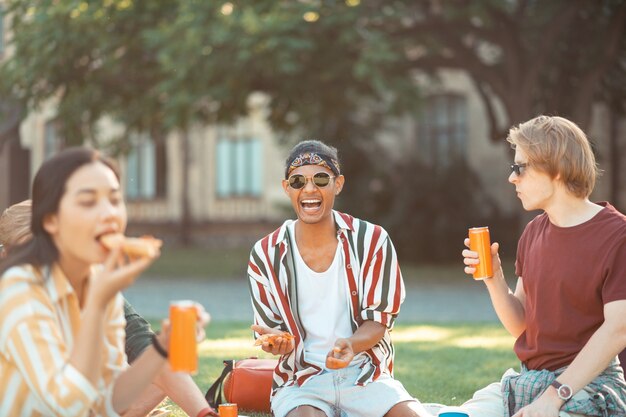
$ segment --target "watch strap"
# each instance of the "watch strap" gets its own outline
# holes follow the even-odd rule
[[[558,397],[564,401],[568,401],[571,398],[573,394],[572,390],[570,386],[565,384],[561,384],[560,382],[555,379],[551,384],[557,391],[557,393]]]

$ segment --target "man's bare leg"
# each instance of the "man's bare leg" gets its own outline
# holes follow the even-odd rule
[[[385,417],[433,417],[419,402],[415,401],[405,401],[397,404],[388,411]]]
[[[295,408],[288,413],[286,417],[328,417],[324,412],[317,408],[312,406],[307,405],[303,405]]]

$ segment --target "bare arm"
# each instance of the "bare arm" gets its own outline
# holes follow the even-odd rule
[[[523,285],[522,277],[519,277],[516,287],[515,292],[511,291],[506,282],[502,268],[498,252],[499,246],[498,242],[491,245],[491,250],[494,275],[492,278],[484,280],[486,285],[495,310],[500,320],[509,333],[515,337],[519,337],[526,328],[525,317],[525,296]],[[477,252],[466,249],[462,251],[465,266],[464,270],[466,274],[473,274],[475,267],[479,262]],[[464,239],[465,246],[469,248],[469,239]]]
[[[116,381],[113,390],[113,395],[112,402],[115,409],[118,413],[122,412],[129,408],[134,401],[139,397],[145,389],[161,371],[166,361],[156,350],[153,346],[149,346],[133,363],[133,364],[122,373]],[[163,331],[157,338],[161,346],[168,346],[167,342],[170,337],[165,335],[166,331]]]
[[[82,324],[79,331],[73,348],[70,355],[69,363],[75,367],[93,386],[96,386],[102,370],[100,366],[93,366],[94,363],[101,363],[102,354],[104,349],[105,315],[106,306],[97,306],[89,304],[84,310],[82,317]]]
[[[199,412],[209,406],[203,394],[193,380],[191,376],[185,373],[171,371],[169,365],[165,365],[157,377],[154,382],[168,397],[190,416],[197,416]]]
[[[118,292],[132,284],[138,275],[152,263],[153,258],[142,258],[127,264],[121,260],[119,248],[111,252],[102,271],[96,276],[90,279],[89,287],[85,299],[85,305],[82,316],[82,322],[73,348],[70,355],[70,363],[95,386],[101,374],[101,367],[93,365],[101,362],[101,358],[104,351],[105,313],[108,305]]]
[[[493,278],[485,282],[495,310],[502,324],[511,335],[517,338],[523,333],[526,328],[525,315],[525,294],[523,288],[523,279],[519,276],[515,291],[514,293],[510,290],[501,271],[497,274],[495,274]]]
[[[190,375],[184,373],[172,371],[164,358],[156,350],[152,344],[143,351],[139,357],[132,364],[117,380],[114,390],[113,402],[117,410],[126,410],[141,394],[147,385],[153,382],[178,405],[188,414],[194,416],[200,411],[208,407],[203,395],[193,381]],[[205,326],[210,322],[210,317],[201,304],[196,303],[197,316],[196,331],[196,342],[202,341],[205,337]],[[169,345],[170,329],[169,320],[163,320],[161,327],[161,333],[155,337],[162,349],[167,351]]]
[[[355,332],[350,338],[340,338],[336,340],[334,348],[327,354],[327,366],[331,368],[336,367],[345,367],[351,362],[354,356],[375,346],[384,336],[387,327],[382,324],[371,320],[366,320]],[[332,366],[333,362],[336,365]]]

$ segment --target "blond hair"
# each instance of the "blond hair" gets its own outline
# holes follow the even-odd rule
[[[0,243],[8,250],[17,245],[25,242],[31,238],[32,234],[30,228],[32,207],[31,206],[31,200],[26,200],[13,205],[6,209],[0,216]]]
[[[559,177],[570,193],[581,198],[587,198],[593,190],[599,172],[591,145],[585,133],[574,123],[562,117],[542,115],[513,127],[509,130],[508,141],[514,149],[519,146],[528,157],[527,163],[534,168],[549,175],[553,178]]]

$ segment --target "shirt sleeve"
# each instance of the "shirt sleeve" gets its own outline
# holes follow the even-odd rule
[[[395,319],[399,313],[400,307],[406,296],[404,284],[395,249],[390,238],[386,236],[370,262],[368,269],[364,278],[364,295],[362,301],[363,308],[361,314],[361,319],[375,321],[384,325],[390,330],[393,326]]]
[[[128,359],[128,363],[132,363],[147,347],[151,345],[153,332],[148,322],[140,315],[136,311],[130,303],[124,298],[124,314],[126,322],[125,331],[126,338],[125,343],[125,351]]]
[[[626,238],[618,245],[616,245],[615,251],[611,255],[605,270],[606,270],[606,278],[602,290],[603,303],[607,303],[626,299]]]
[[[42,286],[25,281],[18,281],[2,286],[0,301],[0,320],[3,324],[0,339],[0,351],[14,364],[30,390],[40,401],[45,410],[44,415],[67,417],[86,416],[98,398],[98,391],[80,372],[69,363],[69,353],[57,323],[53,307]]]
[[[257,243],[251,252],[247,272],[250,292],[255,324],[271,328],[283,328],[283,320],[279,309],[271,289],[269,265],[265,264],[259,254],[262,249],[260,243]]]

